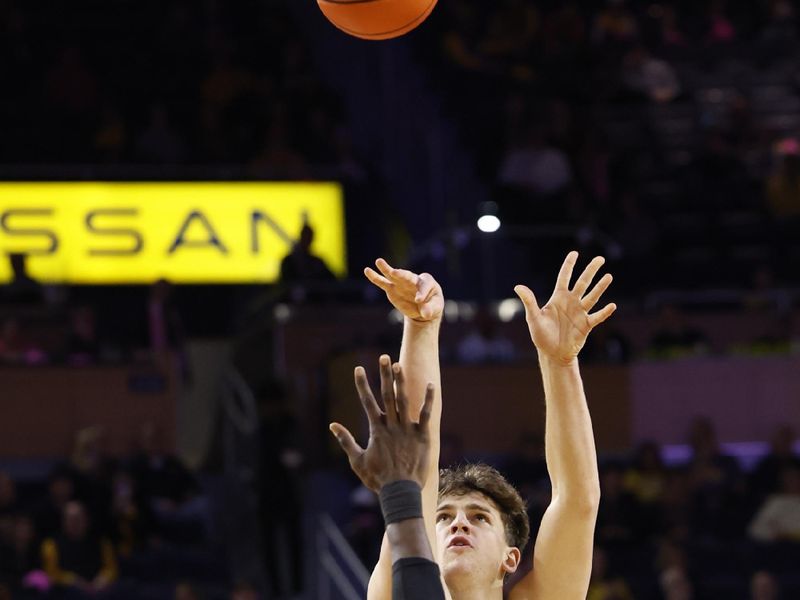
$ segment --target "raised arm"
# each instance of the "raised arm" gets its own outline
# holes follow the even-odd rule
[[[442,289],[432,276],[426,273],[418,275],[410,271],[394,268],[381,258],[376,263],[377,271],[370,268],[365,268],[365,275],[373,284],[383,290],[394,307],[404,315],[404,330],[399,362],[405,378],[405,386],[409,404],[409,415],[414,421],[418,420],[427,385],[432,382],[434,388],[429,425],[430,438],[428,467],[429,471],[422,493],[423,509],[428,537],[435,556],[436,552],[435,524],[434,519],[438,495],[438,471],[440,440],[440,425],[442,408],[438,337],[444,305]],[[370,580],[368,600],[391,600],[392,556],[389,541],[385,535],[379,559]]]
[[[358,367],[355,372],[356,386],[370,425],[370,437],[366,449],[361,448],[347,429],[336,423],[331,424],[331,429],[348,456],[352,468],[364,485],[378,493],[392,555],[392,600],[445,600],[444,590],[424,525],[421,490],[429,474],[428,464],[430,439],[429,428],[434,392],[434,385],[428,384],[418,423],[412,422],[409,416],[402,369],[398,363],[389,367],[389,358],[383,355],[380,360],[381,386],[384,410],[379,407],[368,384],[363,368]]]
[[[571,290],[569,286],[578,253],[572,251],[563,263],[553,295],[545,306],[540,309],[532,291],[524,286],[514,288],[525,306],[527,322],[533,342],[537,348],[545,392],[546,408],[546,428],[545,437],[546,459],[553,490],[552,501],[543,518],[534,547],[533,569],[512,589],[510,600],[584,600],[588,589],[592,560],[593,537],[600,495],[599,476],[591,421],[580,375],[577,356],[592,329],[607,319],[617,307],[611,303],[595,313],[591,312],[613,279],[606,273],[590,291],[592,281],[604,263],[604,258],[598,257],[590,262]]]

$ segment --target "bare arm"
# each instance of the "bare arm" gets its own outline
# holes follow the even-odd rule
[[[586,597],[591,570],[594,529],[600,497],[599,479],[592,426],[579,369],[577,356],[592,328],[604,321],[614,312],[616,306],[612,304],[593,314],[589,313],[612,280],[607,274],[587,293],[592,280],[604,262],[601,257],[593,260],[570,291],[569,284],[578,253],[570,253],[561,269],[555,291],[547,305],[540,309],[532,292],[521,285],[516,290],[526,307],[526,316],[533,341],[538,351],[546,399],[546,423],[545,444],[547,465],[553,488],[552,501],[543,518],[534,548],[533,569],[512,589],[511,600],[547,600],[554,597],[563,600],[582,600]]]
[[[434,383],[434,394],[430,424],[429,473],[422,491],[425,526],[434,557],[436,553],[435,515],[438,493],[438,474],[441,413],[442,409],[438,338],[444,304],[442,290],[438,283],[428,274],[417,275],[407,270],[395,269],[380,258],[375,264],[380,272],[365,268],[365,274],[372,283],[384,290],[393,306],[404,315],[404,329],[399,361],[405,378],[406,394],[409,400],[409,414],[414,421],[418,419],[427,384]],[[391,600],[392,562],[391,547],[388,538],[384,536],[380,556],[369,583],[368,600]]]

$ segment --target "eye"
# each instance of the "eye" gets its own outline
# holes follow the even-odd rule
[[[482,513],[478,513],[475,515],[475,519],[480,521],[489,522],[489,520],[488,516]]]
[[[438,523],[443,521],[449,519],[449,516],[446,514],[448,513],[440,513],[436,518],[436,522]]]

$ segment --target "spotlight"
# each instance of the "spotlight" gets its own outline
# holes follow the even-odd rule
[[[479,230],[486,233],[493,233],[499,230],[501,222],[498,216],[498,207],[495,202],[489,201],[481,204],[479,208],[479,217],[477,221],[477,225]]]

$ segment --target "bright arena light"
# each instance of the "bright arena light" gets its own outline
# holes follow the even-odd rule
[[[487,233],[493,233],[499,230],[501,223],[500,219],[496,216],[492,215],[483,215],[477,220],[477,225],[480,231]]]
[[[524,312],[524,307],[521,301],[516,298],[510,298],[501,301],[497,306],[498,318],[503,322],[511,322],[519,312]]]

